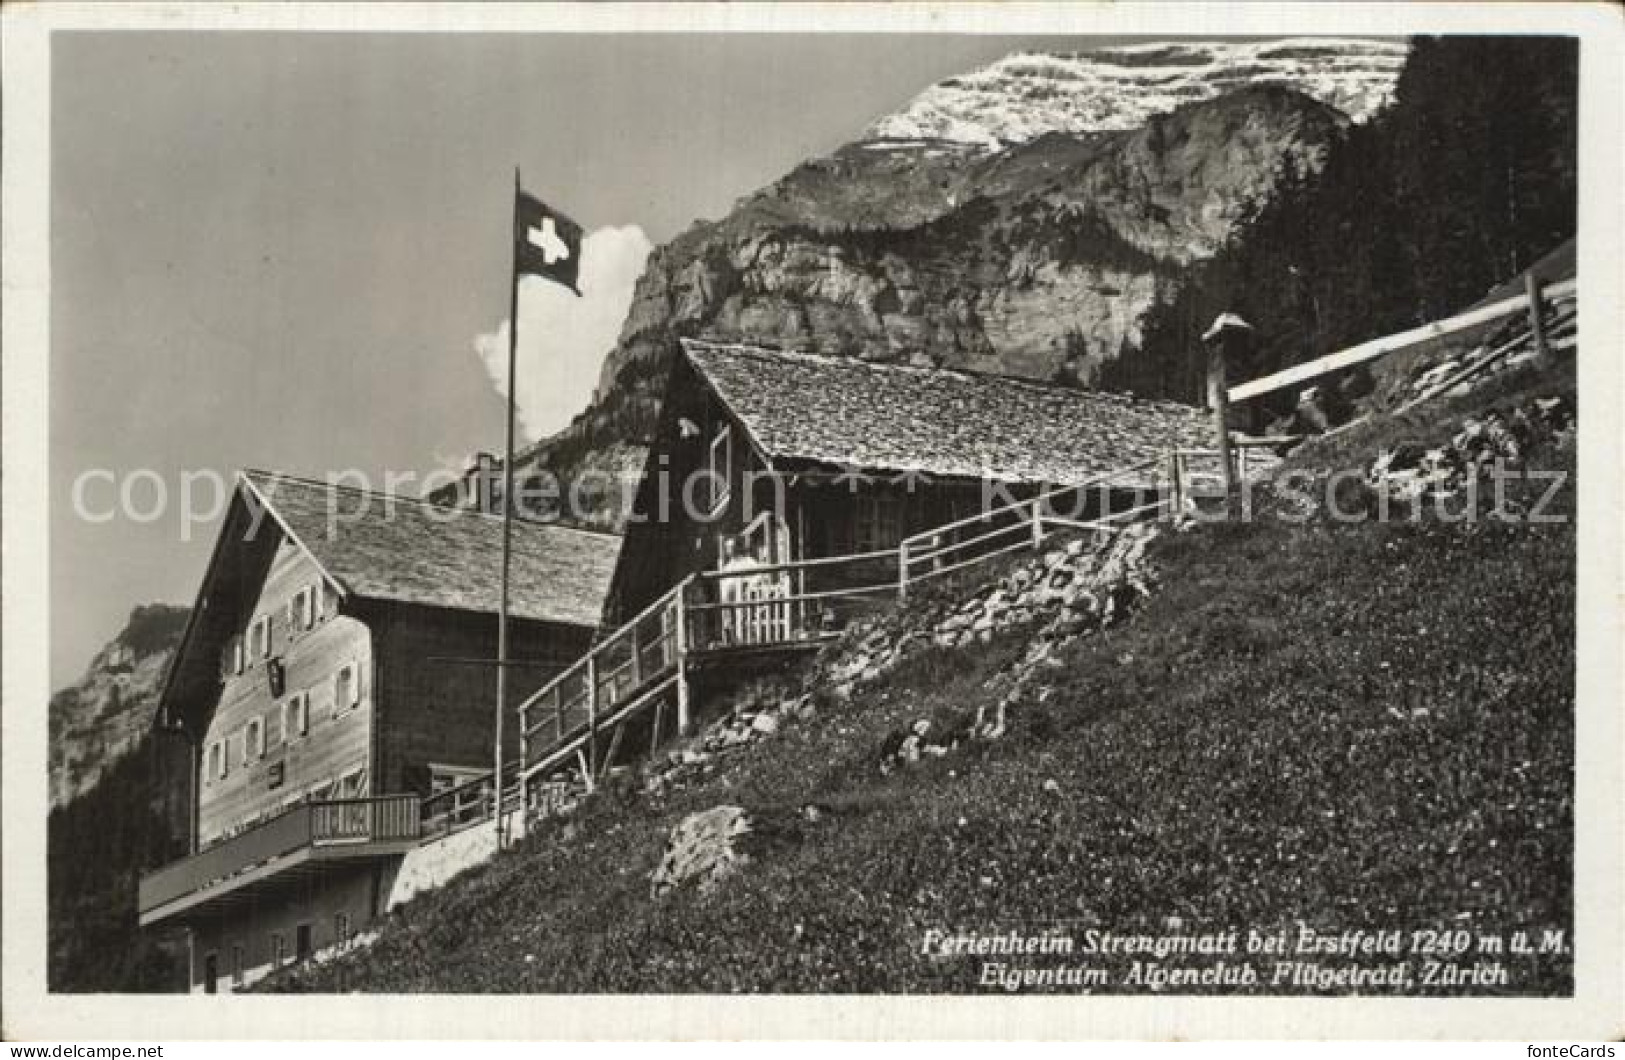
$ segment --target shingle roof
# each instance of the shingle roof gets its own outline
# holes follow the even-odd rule
[[[983,478],[1006,482],[1073,484],[1159,456],[1174,447],[1200,447],[1210,442],[1210,420],[1195,407],[951,370],[879,364],[851,358],[764,350],[755,347],[682,340],[687,357],[772,461],[800,460],[878,470]]]
[[[347,592],[363,597],[474,611],[495,613],[499,606],[502,523],[500,516],[430,504],[421,500],[259,471],[244,471],[243,477],[276,517]],[[513,520],[510,612],[514,617],[596,627],[622,540],[615,535],[517,519]]]

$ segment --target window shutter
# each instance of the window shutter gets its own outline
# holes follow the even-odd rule
[[[316,620],[317,598],[320,591],[320,584],[314,584],[306,588],[303,594],[303,625],[306,630],[313,628]]]

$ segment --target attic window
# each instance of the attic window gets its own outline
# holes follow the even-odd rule
[[[208,757],[207,777],[214,780],[222,779],[226,774],[223,747],[222,742],[217,740],[210,745]]]
[[[248,722],[244,734],[244,762],[263,757],[265,749],[264,734],[264,727],[261,719],[255,718]]]
[[[287,619],[290,632],[311,629],[315,623],[317,590],[314,585],[298,590],[290,600],[287,611]]]
[[[707,516],[716,514],[728,501],[731,489],[732,453],[731,426],[724,424],[710,443],[708,452],[706,480],[704,484],[704,510]]]

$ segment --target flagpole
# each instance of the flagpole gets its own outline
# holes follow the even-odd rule
[[[496,846],[500,849],[505,846],[506,826],[503,811],[504,786],[503,763],[503,739],[508,677],[508,624],[512,518],[514,483],[514,426],[515,422],[519,268],[518,257],[518,207],[521,184],[520,171],[516,165],[515,171],[510,242],[511,262],[510,285],[510,318],[507,369],[507,388],[502,519],[502,542],[496,682],[497,686],[493,773]]]

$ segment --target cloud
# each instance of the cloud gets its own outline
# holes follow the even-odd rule
[[[531,442],[556,432],[589,403],[605,357],[614,346],[652,246],[641,227],[633,226],[594,229],[583,240],[579,298],[559,285],[534,277],[523,277],[519,291],[519,336],[517,378],[517,431]],[[503,321],[495,332],[478,334],[472,343],[498,393],[506,397],[509,322]]]

